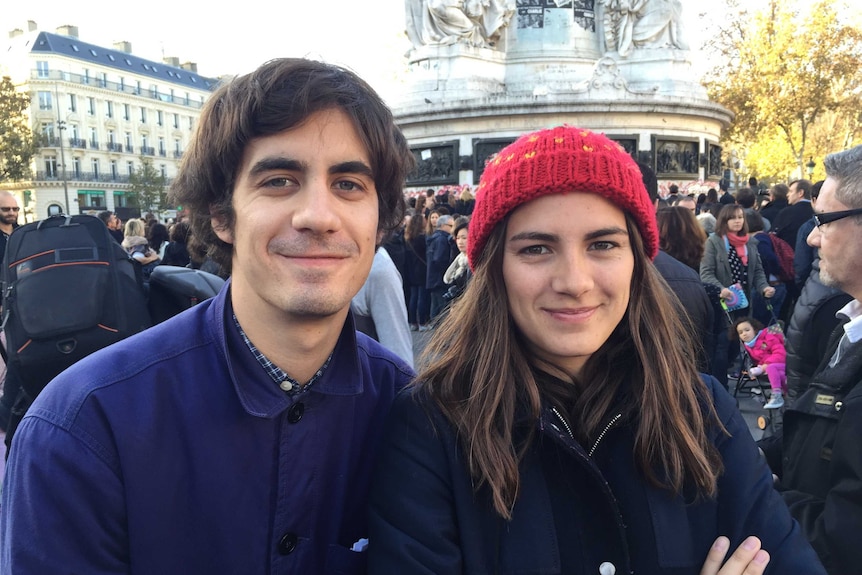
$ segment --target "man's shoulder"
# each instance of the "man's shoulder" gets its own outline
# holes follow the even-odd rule
[[[411,381],[415,375],[414,370],[404,360],[374,339],[361,332],[357,332],[356,337],[357,352],[361,363],[373,374],[389,374],[391,380],[399,389]],[[378,385],[380,382],[372,378],[374,385]]]

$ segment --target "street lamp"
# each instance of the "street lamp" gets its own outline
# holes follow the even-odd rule
[[[812,178],[814,169],[816,167],[816,163],[814,162],[812,157],[810,157],[808,162],[806,165],[806,167],[809,181]]]
[[[63,136],[63,132],[66,128],[66,122],[61,119],[60,103],[57,86],[55,82],[55,97],[57,108],[57,115],[60,146],[61,175],[64,189],[65,209],[67,216],[70,212],[69,203],[68,185],[66,171]]]

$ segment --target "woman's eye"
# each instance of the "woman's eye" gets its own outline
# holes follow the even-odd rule
[[[614,248],[618,246],[615,242],[607,241],[600,241],[594,242],[591,246],[591,250],[604,251],[609,250]]]
[[[541,245],[532,245],[534,246],[529,246],[522,249],[521,252],[522,253],[530,255],[540,255],[544,254],[549,253],[548,247]]]

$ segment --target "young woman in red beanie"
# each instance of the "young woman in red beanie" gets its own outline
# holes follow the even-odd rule
[[[651,263],[659,247],[655,216],[635,162],[617,144],[599,134],[570,126],[525,135],[499,153],[482,176],[470,225],[468,255],[474,275],[466,291],[434,334],[426,354],[431,363],[394,405],[371,496],[369,564],[371,574],[643,574],[760,575],[768,568],[776,573],[817,574],[826,573],[772,486],[772,478],[731,398],[713,378],[695,373],[692,331],[681,320],[679,305]]]

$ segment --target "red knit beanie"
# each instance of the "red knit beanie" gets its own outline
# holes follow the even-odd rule
[[[530,200],[546,195],[570,192],[596,193],[604,197],[632,216],[637,223],[646,251],[651,259],[658,253],[659,240],[654,207],[643,184],[641,172],[632,157],[617,143],[600,134],[572,126],[563,126],[524,135],[504,149],[486,166],[476,192],[476,203],[469,226],[468,259],[473,269],[494,227],[511,211]]]

